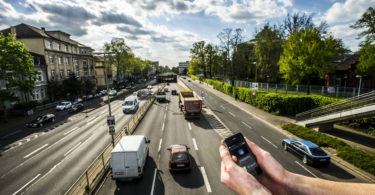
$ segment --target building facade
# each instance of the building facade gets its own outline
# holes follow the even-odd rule
[[[113,86],[113,73],[110,67],[108,65],[106,69],[105,70],[104,62],[103,58],[99,57],[94,57],[95,71],[96,81],[97,89],[100,90],[106,89],[106,81],[105,74],[107,74],[107,78],[108,86],[111,87]]]
[[[188,70],[189,65],[189,61],[185,61],[187,62],[179,62],[178,69],[178,74],[186,74]]]

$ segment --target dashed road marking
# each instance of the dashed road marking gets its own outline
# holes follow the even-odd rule
[[[277,146],[267,139],[265,137],[261,136],[262,138],[263,139],[269,143],[276,148],[279,148]]]
[[[192,129],[190,122],[188,122],[188,126],[189,130],[193,130]]]
[[[153,195],[154,194],[155,180],[156,180],[157,168],[155,168],[153,180],[151,191],[150,195]]]
[[[208,193],[211,193],[212,192],[208,179],[207,175],[203,166],[201,168],[200,166],[202,174],[206,188]]]
[[[64,154],[64,158],[66,156],[78,147],[82,142],[79,142],[78,144],[72,147],[69,151]]]
[[[76,127],[71,130],[63,134],[64,136],[80,128],[78,127]]]
[[[35,150],[29,154],[23,157],[26,158],[27,158],[34,154],[38,152],[49,145],[50,144],[46,144],[41,147]]]
[[[158,150],[158,154],[159,153],[161,149],[162,139],[160,139]]]
[[[221,105],[220,107],[225,110],[225,107]]]
[[[234,117],[236,116],[231,112],[227,112]]]
[[[26,187],[41,175],[42,174],[39,174],[37,175],[22,187],[17,191],[11,195],[14,195],[18,193]]]
[[[193,143],[195,150],[198,150],[198,148],[195,138],[192,138]]]
[[[246,123],[242,121],[242,123],[250,129],[252,129],[252,127]]]
[[[311,174],[313,176],[317,178],[318,178],[316,175],[309,170],[299,163],[300,162],[294,161],[305,170]]]

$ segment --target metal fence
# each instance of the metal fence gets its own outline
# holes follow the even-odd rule
[[[68,190],[65,194],[91,194],[92,190],[96,188],[99,183],[101,179],[107,172],[110,166],[110,155],[113,147],[111,142],[95,159],[79,178],[77,180]],[[147,111],[154,101],[156,93],[160,91],[165,85],[165,84],[160,87],[144,105],[140,107],[136,113],[124,125],[121,130],[117,132],[117,136],[114,139],[115,146],[119,142],[122,137],[127,135],[132,134],[142,118],[143,118]],[[127,130],[127,132],[124,131]]]
[[[347,99],[323,106],[310,110],[297,114],[296,117],[297,121],[300,121],[320,116],[328,115],[329,114],[347,110],[351,110],[355,108],[360,108],[365,106],[374,105],[375,103],[375,91],[374,91],[367,93]]]
[[[234,83],[234,86],[239,87],[253,88],[257,85],[258,90],[263,91],[278,93],[291,94],[307,94],[309,90],[311,94],[320,95],[329,97],[342,98],[348,98],[356,96],[359,94],[359,88],[345,87],[331,87],[323,86],[309,85],[311,86],[303,85],[294,85],[282,84],[266,83],[254,82],[240,81],[236,80]],[[371,91],[375,89],[361,88],[360,90],[360,94],[366,93]]]

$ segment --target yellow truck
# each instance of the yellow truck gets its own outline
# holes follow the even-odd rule
[[[185,116],[185,118],[190,118],[190,117],[194,118],[198,118],[200,117],[200,113],[202,109],[202,99],[192,91],[187,89],[183,90],[180,90],[179,93],[179,107],[182,113],[183,112]]]

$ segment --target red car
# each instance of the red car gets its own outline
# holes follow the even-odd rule
[[[188,151],[189,147],[188,147],[184,144],[175,144],[168,147],[168,150],[170,150],[169,165],[169,169],[171,172],[174,171],[189,171],[191,168],[191,163],[190,156]]]

